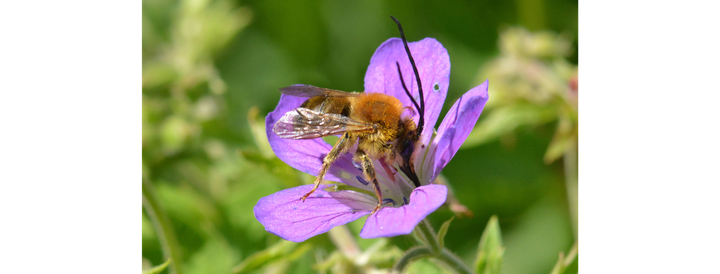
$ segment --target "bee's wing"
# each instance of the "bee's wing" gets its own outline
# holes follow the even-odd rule
[[[337,135],[346,132],[369,132],[375,129],[374,124],[368,123],[360,122],[345,116],[334,114],[324,113],[304,108],[297,108],[288,112],[277,121],[273,128],[273,132],[282,138],[291,139],[312,139],[332,135]]]
[[[309,85],[295,85],[291,86],[285,87],[278,89],[284,94],[299,97],[314,97],[318,96],[329,97],[353,97],[361,95],[358,93],[348,92],[337,90],[317,87]]]

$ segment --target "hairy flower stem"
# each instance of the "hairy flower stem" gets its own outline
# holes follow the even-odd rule
[[[449,266],[458,273],[465,274],[470,274],[474,273],[465,263],[461,258],[456,255],[446,248],[443,248],[442,253],[436,256],[436,258],[442,261]]]
[[[181,257],[179,245],[169,219],[162,208],[161,208],[155,195],[153,187],[149,181],[143,179],[142,190],[142,203],[151,221],[160,241],[164,257],[165,260],[172,259],[170,264],[169,273],[174,274],[182,274],[181,263]]]
[[[437,235],[429,222],[426,218],[415,228],[419,235],[419,237],[428,245],[409,249],[397,263],[394,267],[394,272],[401,273],[406,266],[411,262],[418,259],[429,257],[434,258],[442,262],[451,268],[457,273],[466,274],[474,273],[465,263],[463,260],[446,248],[441,246],[438,240]]]
[[[417,227],[421,234],[423,238],[427,240],[426,244],[430,247],[433,253],[436,254],[441,253],[442,249],[437,239],[437,235],[428,220],[424,219]]]
[[[574,235],[574,236],[577,241],[578,233],[578,160],[577,139],[566,151],[563,158],[564,162],[565,175],[566,185],[568,204],[570,212]]]
[[[434,256],[433,255],[433,251],[429,248],[424,246],[418,246],[410,249],[401,257],[394,267],[393,273],[401,273],[409,263],[415,260]]]

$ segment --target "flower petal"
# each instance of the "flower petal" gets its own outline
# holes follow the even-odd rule
[[[387,207],[383,208],[368,218],[360,234],[362,238],[388,237],[407,234],[411,233],[415,226],[428,215],[439,207],[446,201],[447,195],[447,188],[443,185],[431,184],[416,188],[410,195],[410,203],[399,208]]]
[[[463,95],[451,108],[446,115],[439,128],[438,133],[432,146],[436,147],[432,168],[424,169],[432,172],[431,183],[446,165],[453,157],[474,127],[488,99],[488,83],[487,79],[484,83],[472,89]]]
[[[324,158],[332,147],[321,138],[300,140],[279,138],[272,130],[276,122],[287,112],[300,106],[308,98],[303,98],[286,95],[282,95],[276,109],[268,114],[266,118],[266,133],[270,145],[277,157],[289,165],[303,172],[316,176],[320,170]],[[372,186],[361,183],[358,178],[364,178],[362,172],[353,165],[351,152],[339,157],[331,166],[324,179],[330,181],[341,182],[357,188],[373,191]]]
[[[311,189],[313,185],[305,185],[284,190],[260,199],[254,209],[255,218],[264,226],[266,230],[284,239],[295,242],[301,242],[314,236],[328,231],[333,227],[348,223],[368,214],[373,210],[377,203],[376,199],[368,195],[352,191],[327,192],[322,189],[335,185],[323,185],[303,202],[299,199]]]
[[[418,42],[409,43],[409,47],[420,75],[425,103],[425,124],[420,142],[427,143],[431,136],[446,97],[449,83],[450,67],[449,56],[445,48],[436,40],[432,38],[426,38]],[[419,115],[402,87],[396,65],[399,62],[405,84],[419,105],[420,103],[415,75],[409,61],[408,57],[401,39],[397,38],[391,38],[383,43],[376,51],[371,59],[365,78],[365,92],[373,92],[384,93],[396,97],[406,106],[410,107],[413,111],[412,118],[418,123]]]

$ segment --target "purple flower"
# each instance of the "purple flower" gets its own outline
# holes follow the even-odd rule
[[[488,81],[465,93],[452,107],[440,125],[436,135],[433,128],[438,118],[448,90],[450,67],[449,57],[445,48],[436,39],[426,38],[421,41],[409,44],[422,80],[425,103],[425,128],[419,141],[422,145],[416,153],[415,167],[421,186],[416,188],[404,174],[395,170],[385,170],[376,159],[374,163],[384,199],[384,207],[368,218],[360,234],[364,238],[386,237],[409,234],[418,223],[444,203],[447,197],[446,186],[432,183],[441,171],[452,158],[473,128],[488,98]],[[335,185],[323,185],[303,202],[299,199],[311,189],[313,185],[304,185],[281,191],[260,199],[254,209],[254,214],[266,230],[287,240],[299,242],[365,216],[371,212],[378,203],[376,196],[350,190],[331,191]],[[365,92],[385,93],[396,97],[406,106],[414,110],[400,83],[396,62],[400,63],[404,80],[415,99],[419,100],[416,80],[401,39],[391,38],[382,44],[373,55],[365,77]],[[314,175],[319,172],[323,159],[332,147],[321,139],[297,140],[279,138],[272,130],[275,122],[287,112],[300,106],[307,99],[282,94],[278,107],[266,117],[266,132],[270,145],[278,157],[291,166],[301,171]],[[347,153],[334,162],[324,179],[339,182],[373,194],[372,185],[365,181],[362,171],[354,166],[351,153]],[[417,112],[408,110],[404,115],[412,115],[415,122],[419,119]]]

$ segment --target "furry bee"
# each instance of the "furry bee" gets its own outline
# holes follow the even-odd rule
[[[297,139],[312,139],[332,135],[343,134],[324,159],[312,190],[302,197],[303,201],[317,189],[330,166],[339,156],[348,152],[357,143],[357,148],[352,159],[361,167],[366,180],[372,183],[378,202],[371,214],[377,212],[383,204],[383,196],[376,175],[372,160],[375,159],[393,166],[397,165],[416,186],[421,186],[414,170],[414,154],[424,123],[424,102],[420,78],[399,21],[391,16],[398,26],[410,62],[414,70],[419,89],[420,105],[414,100],[404,83],[399,63],[396,63],[402,86],[417,110],[420,117],[417,125],[410,117],[402,115],[405,109],[400,100],[392,96],[380,93],[356,93],[305,85],[297,85],[281,88],[282,94],[309,98],[299,107],[284,114],[273,127],[273,132],[282,138]]]

